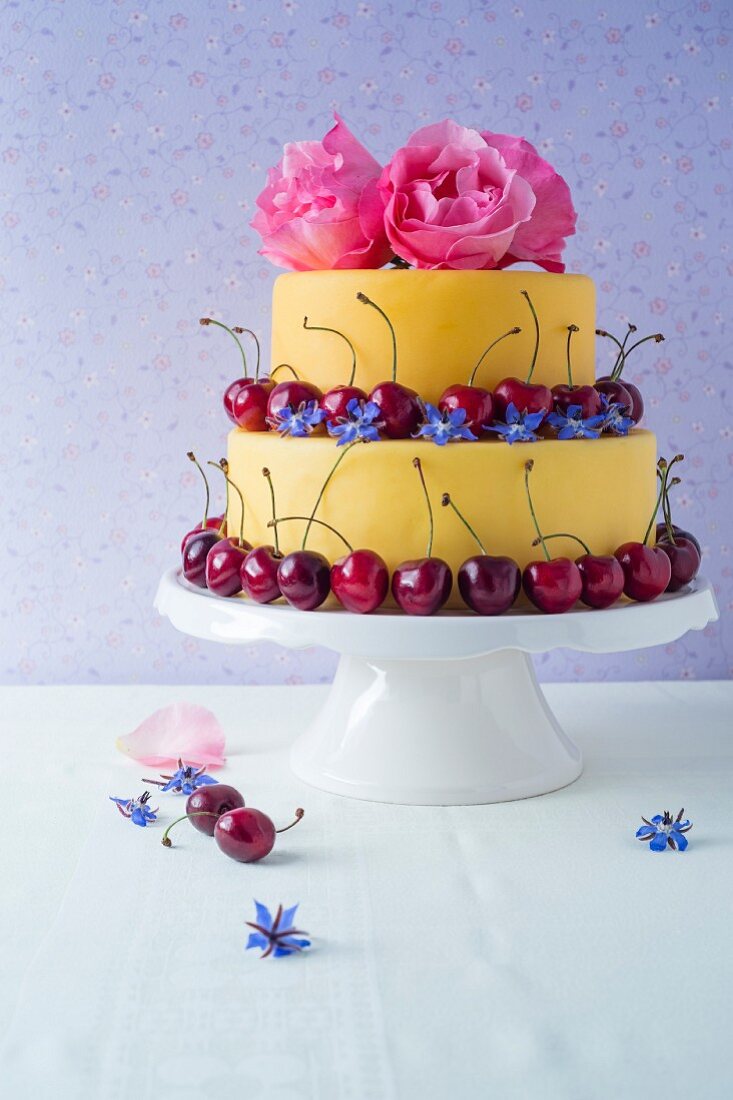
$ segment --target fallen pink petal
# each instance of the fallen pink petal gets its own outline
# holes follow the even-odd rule
[[[117,739],[116,746],[123,753],[138,762],[153,767],[176,766],[179,759],[184,759],[187,763],[214,768],[223,766],[225,762],[225,740],[223,731],[215,715],[203,706],[186,703],[174,703],[155,712],[145,719],[135,730]]]

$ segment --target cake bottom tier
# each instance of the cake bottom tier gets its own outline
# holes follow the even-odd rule
[[[249,433],[234,428],[227,439],[231,480],[241,489],[245,502],[244,536],[253,544],[273,544],[271,497],[263,468],[271,470],[278,516],[309,516],[336,460],[342,458],[323,494],[315,517],[332,525],[356,548],[369,548],[382,555],[391,572],[401,561],[425,556],[429,531],[428,512],[413,459],[419,456],[430,496],[434,519],[433,554],[446,560],[455,574],[467,558],[481,551],[451,508],[440,507],[442,494],[448,492],[485,545],[487,553],[513,557],[521,567],[542,556],[541,548],[531,546],[536,534],[529,511],[524,482],[525,462],[535,460],[530,483],[538,521],[544,534],[568,532],[581,537],[595,554],[610,554],[624,541],[643,539],[656,498],[656,439],[652,432],[637,429],[625,437],[605,436],[597,440],[548,440],[510,445],[492,439],[439,446],[427,441],[399,440],[354,445],[346,454],[330,437],[282,438],[272,433]],[[307,545],[333,561],[347,552],[341,540],[324,527],[312,525]],[[279,524],[280,546],[284,553],[300,548],[306,523],[296,520]],[[553,555],[579,556],[583,551],[572,539],[556,539],[550,545]],[[241,505],[232,492],[228,516],[231,532],[239,531]],[[463,606],[455,583],[449,607]]]

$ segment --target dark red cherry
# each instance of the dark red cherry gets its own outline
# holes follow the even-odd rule
[[[560,557],[547,560],[532,561],[525,567],[522,578],[524,589],[531,602],[543,612],[551,614],[562,613],[571,609],[580,597],[582,590],[582,582],[579,570],[575,562],[565,558]]]
[[[217,844],[223,853],[235,860],[246,863],[258,861],[270,853],[275,844],[276,834],[274,823],[266,814],[256,809],[242,806],[231,810],[223,814],[215,821],[214,836]]]
[[[451,593],[453,579],[451,570],[446,561],[433,557],[404,561],[394,571],[391,584],[392,595],[400,608],[407,614],[423,616],[432,615],[444,606]]]
[[[320,390],[313,384],[296,380],[289,380],[277,384],[271,391],[268,398],[267,413],[268,420],[277,421],[277,414],[289,406],[296,410],[303,403],[314,401],[318,404],[322,395]]]
[[[189,535],[185,543],[182,555],[182,564],[184,577],[190,583],[202,588],[207,588],[206,575],[206,565],[208,554],[213,547],[221,540],[218,531],[209,529]]]
[[[613,381],[610,376],[604,376],[596,381],[595,388],[600,392],[607,393],[611,401],[624,405],[626,401],[626,394],[630,400],[630,410],[627,414],[638,424],[644,413],[644,404],[642,395],[638,387],[624,377],[622,381]],[[616,392],[615,387],[620,387],[623,392],[620,396],[612,396]]]
[[[267,415],[269,397],[276,384],[268,379],[257,381],[253,379],[244,379],[244,385],[239,388],[232,402],[232,413],[231,418],[237,426],[247,431],[259,432],[268,430]]]
[[[236,788],[226,784],[217,783],[197,788],[188,798],[185,811],[187,815],[200,813],[221,815],[235,808],[244,807],[245,803],[243,796]],[[203,817],[190,817],[191,824],[199,831],[209,836],[214,836],[216,821],[210,816]]]
[[[277,572],[277,582],[281,593],[292,606],[302,610],[312,610],[320,606],[328,596],[330,589],[330,567],[328,561],[322,554],[306,550],[299,550],[287,555],[280,563]]]
[[[674,592],[687,585],[698,575],[702,556],[692,540],[675,535],[675,542],[665,540],[657,544],[670,560],[671,575],[665,591]]]
[[[242,562],[240,572],[241,586],[246,595],[257,602],[264,604],[269,603],[279,598],[281,594],[277,578],[278,569],[284,555],[275,552],[273,546],[258,546],[248,552]]]
[[[665,591],[671,579],[671,564],[669,558],[660,546],[653,547],[634,541],[621,545],[614,553],[621,566],[624,574],[624,592],[629,598],[641,602],[647,602],[653,600]]]
[[[623,413],[627,416],[632,416],[633,401],[629,391],[624,384],[609,378],[596,380],[595,389],[601,394],[605,394],[609,401],[620,406]]]
[[[511,377],[503,380],[496,386],[493,393],[494,411],[494,419],[504,422],[509,404],[513,403],[520,413],[526,412],[531,413],[542,412],[547,416],[553,409],[553,398],[552,391],[545,385],[525,382],[515,377]]]
[[[702,554],[701,544],[694,534],[673,524],[671,524],[675,539],[686,539],[692,542],[700,554]],[[666,522],[662,521],[656,525],[656,542],[658,544],[664,541],[669,541]]]
[[[234,412],[234,402],[241,389],[254,380],[243,377],[237,377],[225,390],[223,396],[223,403],[226,414],[233,423],[237,423]]]
[[[216,516],[208,519],[206,525],[206,529],[217,530],[221,527],[225,516]],[[204,529],[200,523],[195,528],[186,533],[181,542],[181,553],[183,553],[186,544],[189,538],[193,535],[199,533]]]
[[[419,397],[414,391],[396,382],[386,381],[378,384],[369,395],[369,400],[378,405],[383,423],[382,431],[388,438],[397,439],[407,438],[415,433],[421,422],[423,414]]]
[[[597,415],[601,412],[601,400],[599,392],[592,386],[588,385],[582,386],[571,386],[564,384],[552,387],[553,402],[556,408],[563,413],[567,413],[567,409],[573,405],[579,405],[581,409],[581,417],[585,419]]]
[[[349,611],[361,614],[369,613],[377,609],[385,600],[389,587],[389,574],[386,564],[379,555],[369,549],[357,549],[338,559],[331,568],[330,582],[332,591],[342,605]]]
[[[507,557],[480,554],[466,560],[461,566],[457,575],[457,581],[460,593],[467,606],[480,615],[498,615],[504,613],[514,603],[521,588],[521,575],[517,562]]]
[[[486,424],[490,424],[494,415],[494,405],[492,394],[484,388],[467,385],[457,384],[447,388],[439,399],[438,407],[441,412],[451,412],[462,408],[466,413],[464,425],[476,434],[480,434]]]
[[[366,392],[356,386],[341,385],[326,391],[320,401],[320,406],[326,414],[327,422],[336,422],[341,418],[348,418],[347,406],[351,400],[356,399],[361,402],[365,402],[367,398]]]
[[[232,537],[218,540],[210,549],[206,559],[205,574],[206,586],[211,591],[221,596],[232,596],[241,591],[241,580],[240,576],[241,566],[245,556],[251,550],[251,546],[245,539],[244,543],[238,538]]]
[[[585,554],[575,560],[581,577],[582,587],[580,598],[581,602],[594,609],[607,608],[617,601],[624,589],[624,574],[620,564],[615,557]]]

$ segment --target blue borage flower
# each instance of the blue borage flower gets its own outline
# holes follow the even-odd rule
[[[521,414],[513,402],[507,406],[505,417],[506,423],[496,423],[492,425],[485,425],[485,430],[497,432],[509,445],[518,442],[533,442],[539,439],[535,432],[545,418],[545,413],[541,411],[534,413],[523,412]]]
[[[380,406],[371,401],[363,401],[357,398],[352,398],[346,405],[347,416],[338,418],[327,423],[327,429],[330,435],[337,438],[336,446],[341,446],[357,441],[371,442],[379,440],[379,429],[382,423]]]
[[[442,412],[436,406],[426,402],[424,408],[425,420],[412,438],[422,437],[428,439],[441,446],[455,440],[476,441],[477,437],[465,424],[467,413],[463,408]]]
[[[606,418],[604,413],[585,418],[582,417],[581,405],[574,404],[569,406],[564,413],[558,410],[549,414],[547,420],[554,428],[558,429],[558,439],[563,440],[574,438],[584,438],[595,439],[599,438]]]
[[[145,828],[148,823],[156,820],[159,808],[151,809],[148,805],[151,793],[146,791],[136,799],[123,799],[110,796],[110,800],[116,804],[119,811],[125,818],[130,819],[132,823]]]
[[[650,821],[642,817],[644,824],[636,832],[636,838],[643,841],[650,841],[650,849],[656,851],[662,851],[669,847],[675,850],[684,851],[688,845],[688,840],[684,834],[693,826],[688,819],[682,820],[684,812],[682,808],[674,820],[670,812],[665,810],[662,815],[657,814]]]
[[[256,911],[256,922],[246,921],[247,925],[256,931],[250,933],[245,949],[256,948],[263,948],[262,959],[271,955],[278,957],[301,952],[310,945],[310,940],[297,938],[307,934],[293,927],[293,920],[299,904],[285,910],[280,903],[274,918],[266,906],[254,899]]]
[[[601,401],[603,421],[601,431],[622,436],[626,436],[631,428],[636,425],[636,421],[624,414],[621,404],[611,402],[607,394],[601,394]]]
[[[179,757],[177,771],[172,775],[161,774],[161,778],[166,781],[162,783],[151,779],[143,779],[144,782],[157,783],[163,792],[172,791],[176,793],[189,795],[200,786],[218,784],[217,779],[205,773],[206,764],[196,771],[194,765],[185,765]]]
[[[324,411],[319,408],[316,400],[301,402],[296,409],[289,405],[278,411],[274,417],[268,419],[271,425],[283,436],[304,437],[310,435],[315,427],[323,421],[326,415]]]

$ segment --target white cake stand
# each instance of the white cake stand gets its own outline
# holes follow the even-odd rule
[[[594,653],[618,652],[668,643],[692,629],[702,629],[719,616],[710,583],[699,579],[687,590],[647,604],[624,604],[603,611],[577,610],[557,616],[512,611],[496,619],[453,611],[422,619],[387,610],[363,617],[337,609],[304,612],[282,605],[261,606],[242,598],[221,598],[189,585],[175,569],[162,576],[154,604],[183,633],[232,645],[271,641],[290,648],[324,646],[341,654],[334,682],[319,715],[292,748],[291,765],[296,775],[310,785],[340,795],[381,802],[435,805],[479,804],[518,799],[553,791],[574,781],[582,771],[581,753],[561,729],[539,688],[529,654],[564,647]]]

